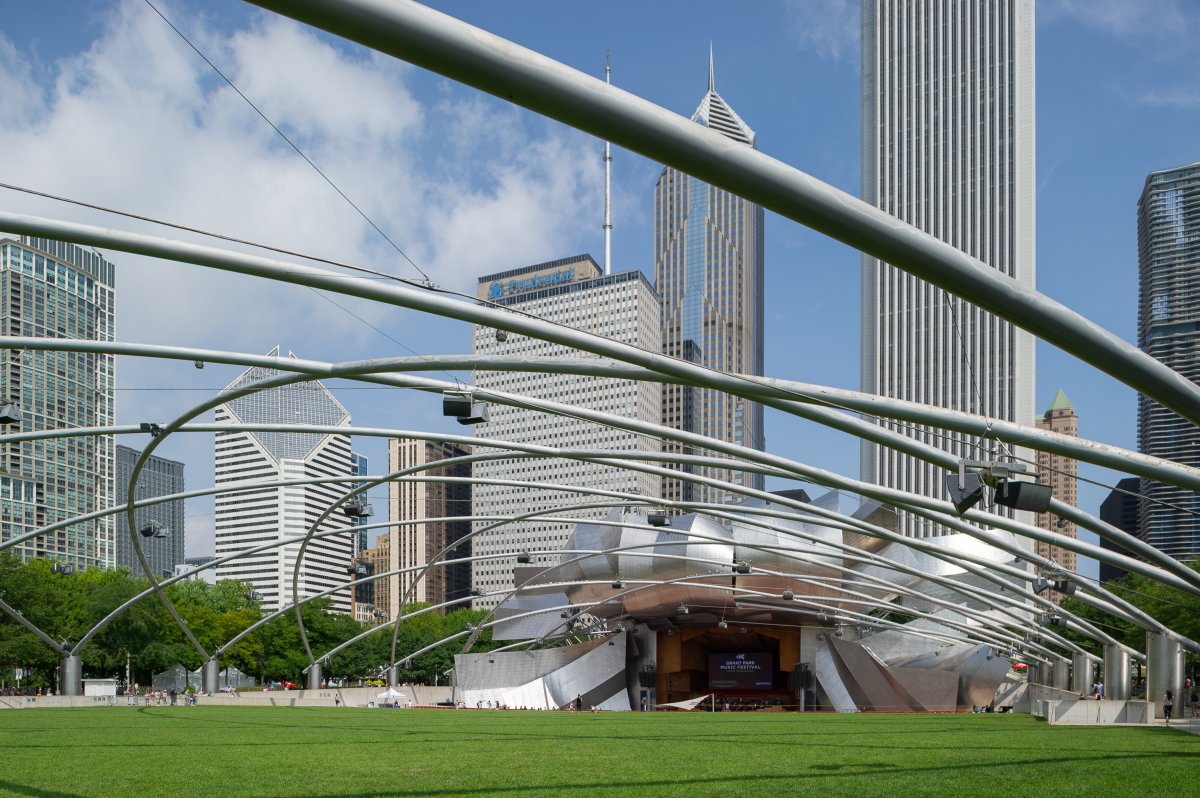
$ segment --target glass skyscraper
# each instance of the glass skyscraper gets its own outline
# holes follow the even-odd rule
[[[763,208],[667,166],[662,172],[655,187],[654,244],[655,287],[661,299],[662,351],[667,355],[728,373],[762,375],[764,366],[763,319],[764,287]],[[757,449],[764,449],[762,406],[715,390],[695,386],[663,385],[662,416],[664,425]],[[745,146],[756,148],[756,134],[716,91],[710,56],[708,89],[691,119]],[[733,493],[668,478],[662,484],[663,497],[670,500],[724,502],[739,500]],[[763,476],[725,469],[701,469],[695,473],[757,489],[763,487]],[[664,443],[665,451],[680,451],[678,444]]]
[[[0,328],[4,335],[106,341],[114,341],[115,303],[114,266],[93,250],[61,242],[24,236],[0,241]],[[0,444],[0,534],[5,540],[112,505],[114,492],[114,440],[111,434]],[[0,402],[14,401],[20,408],[23,421],[6,429],[25,432],[109,426],[113,425],[115,364],[113,355],[36,350],[0,349]],[[22,558],[46,556],[77,566],[111,568],[114,564],[114,520],[109,516],[55,530],[15,548]]]
[[[158,579],[173,576],[175,567],[185,562],[185,524],[184,501],[179,500],[136,509],[135,516],[138,531],[154,526],[158,534],[140,537],[140,544],[153,573]],[[185,489],[184,464],[179,462],[151,455],[139,476],[135,500],[182,493]],[[137,557],[130,537],[125,512],[116,516],[116,534],[115,538],[116,566],[128,568],[134,576],[142,576],[143,570]],[[142,452],[119,444],[116,448],[116,478],[117,504],[124,504],[127,497],[127,486],[134,466]]]
[[[1032,288],[1035,284],[1035,41],[1033,0],[864,0],[862,7],[862,95],[863,199]],[[1034,338],[1011,324],[890,265],[864,255],[862,274],[861,388],[867,392],[1030,425],[1034,418]],[[865,481],[926,496],[945,498],[942,469],[875,444],[862,444],[862,476]],[[989,451],[975,438],[922,427],[889,424],[894,430],[965,458],[1007,457],[1008,450]],[[939,526],[915,517],[901,516],[899,531],[917,538],[941,533]]]
[[[1153,172],[1147,178],[1138,205],[1139,295],[1138,324],[1140,348],[1193,382],[1200,382],[1200,162],[1181,167]],[[1148,498],[1140,503],[1138,529],[1143,540],[1181,560],[1196,560],[1200,555],[1200,496],[1189,490],[1143,479],[1141,493]],[[1195,425],[1139,394],[1138,438],[1140,452],[1200,468],[1200,434]]]

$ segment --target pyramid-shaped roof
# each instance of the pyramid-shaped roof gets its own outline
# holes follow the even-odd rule
[[[319,381],[310,381],[275,387],[233,399],[224,405],[230,414],[240,422],[250,424],[306,424],[328,426],[344,426],[350,423],[350,414]],[[258,431],[250,433],[277,462],[283,459],[302,459],[308,456],[326,436],[318,433],[288,433]],[[253,366],[232,382],[225,390],[237,390],[278,376],[284,372],[278,369]],[[279,357],[279,347],[275,347],[267,356]],[[289,358],[296,357],[289,351]]]
[[[1046,412],[1061,411],[1067,410],[1074,411],[1074,407],[1067,397],[1064,391],[1060,387]]]
[[[756,134],[732,109],[728,104],[715,90],[714,69],[712,51],[710,45],[710,57],[708,90],[691,119],[732,139],[756,148]]]

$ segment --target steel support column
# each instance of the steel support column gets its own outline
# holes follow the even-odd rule
[[[81,657],[68,654],[62,657],[59,670],[59,694],[65,696],[83,696],[82,677],[82,662]]]
[[[1117,646],[1105,644],[1103,661],[1104,671],[1103,678],[1105,698],[1117,700],[1128,700],[1131,696],[1130,673],[1130,658],[1128,653]]]

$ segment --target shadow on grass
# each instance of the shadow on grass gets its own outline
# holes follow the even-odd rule
[[[808,784],[819,788],[821,780],[878,776],[901,777],[908,775],[937,774],[950,775],[966,771],[976,773],[998,767],[1026,768],[1076,762],[1082,763],[1118,760],[1134,761],[1153,757],[1157,763],[1173,766],[1187,763],[1164,763],[1163,759],[1199,760],[1200,754],[1162,753],[1127,755],[1100,754],[1093,752],[1092,756],[1068,757],[1056,756],[1004,762],[993,765],[976,762],[958,765],[902,768],[890,763],[864,763],[860,765],[812,765],[793,773],[781,774],[732,774],[727,776],[672,779],[648,779],[614,782],[587,782],[468,787],[458,786],[435,789],[413,789],[375,790],[365,793],[329,793],[322,795],[309,794],[308,798],[371,798],[375,796],[398,796],[415,797],[492,795],[505,794],[533,794],[549,791],[579,790],[587,794],[592,791],[618,789],[646,790],[663,789],[684,790],[715,786],[727,783],[742,786],[755,782],[767,790],[776,785]]]
[[[0,790],[8,794],[23,796],[34,796],[37,798],[76,798],[75,794],[43,789],[19,784],[3,780],[0,780]]]

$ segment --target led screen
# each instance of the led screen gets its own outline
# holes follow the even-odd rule
[[[709,690],[744,690],[769,689],[773,687],[774,673],[774,658],[772,653],[709,653]]]

